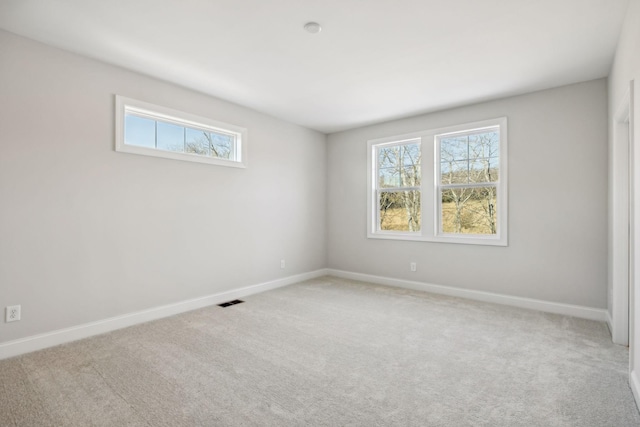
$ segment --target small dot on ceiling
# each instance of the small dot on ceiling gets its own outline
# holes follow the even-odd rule
[[[308,32],[314,34],[318,33],[322,30],[321,25],[315,22],[309,22],[304,25],[304,29]]]

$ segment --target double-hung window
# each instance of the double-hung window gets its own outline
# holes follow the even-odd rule
[[[235,167],[246,167],[246,129],[233,125],[144,102],[119,96],[116,96],[116,151],[204,163]]]
[[[406,141],[400,141],[375,146],[375,156],[377,167],[377,171],[375,183],[376,189],[376,197],[379,208],[375,211],[380,232],[392,232],[399,231],[405,233],[418,233],[421,229],[421,146],[419,138]]]
[[[368,238],[379,238],[493,245],[507,245],[507,118],[491,120],[368,141],[368,160],[369,181],[368,204]]]

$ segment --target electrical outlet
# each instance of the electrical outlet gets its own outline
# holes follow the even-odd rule
[[[280,268],[283,269],[284,269],[286,264],[285,265],[285,261],[283,258],[280,262]]]
[[[417,270],[417,266],[416,262],[411,262],[410,265],[410,271],[412,272],[416,272]]]
[[[5,319],[7,323],[10,322],[19,321],[21,318],[21,307],[20,305],[16,305],[14,306],[7,306],[6,309],[6,319]]]

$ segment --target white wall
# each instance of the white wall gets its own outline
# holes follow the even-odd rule
[[[0,322],[0,343],[50,331],[319,269],[325,266],[325,218],[326,136],[242,107],[0,31],[0,306],[22,304],[22,321],[13,323]],[[249,128],[248,169],[236,169],[114,152],[114,94],[119,94]],[[287,260],[287,269],[280,270],[280,258]]]
[[[631,304],[635,317],[631,321],[630,343],[631,357],[631,383],[637,401],[640,405],[640,376],[637,371],[640,367],[640,352],[637,348],[637,343],[640,343],[640,252],[639,246],[640,242],[640,89],[640,0],[630,0],[629,6],[620,38],[612,69],[609,78],[609,121],[610,129],[609,140],[610,152],[613,152],[613,131],[614,116],[628,90],[630,81],[635,80],[635,114],[633,121],[635,125],[634,146],[634,178],[635,190],[634,194],[635,218],[635,241],[636,247],[634,260],[635,268],[635,281]],[[617,170],[612,170],[611,179],[615,176]],[[613,213],[613,207],[610,200],[609,210]]]
[[[607,111],[606,79],[593,81],[386,123],[330,135],[328,139],[328,267],[333,269],[530,298],[602,309],[606,307],[607,257]],[[509,148],[509,247],[500,247],[367,239],[366,234],[366,140],[494,118],[508,116]],[[417,261],[418,271],[413,273],[408,270],[410,261]]]
[[[0,306],[22,304],[23,321],[0,325],[0,343],[326,267],[342,270],[598,308],[606,308],[607,254],[607,112],[605,79],[381,124],[330,135],[327,146],[325,136],[245,108],[0,31],[0,243]],[[439,243],[366,240],[366,140],[502,116],[509,117],[510,169],[510,243],[508,247],[468,246]],[[249,128],[249,168],[242,170],[118,153],[113,150],[114,94],[120,94]],[[418,272],[409,273],[409,261],[418,262]],[[279,269],[279,259],[287,258],[287,270]]]

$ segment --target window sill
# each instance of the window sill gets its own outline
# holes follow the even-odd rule
[[[412,241],[438,243],[446,243],[471,245],[497,246],[508,247],[508,242],[506,237],[502,238],[498,237],[474,236],[466,236],[462,237],[445,235],[441,236],[424,236],[416,234],[402,233],[372,233],[368,233],[367,238],[372,239],[391,240]]]

